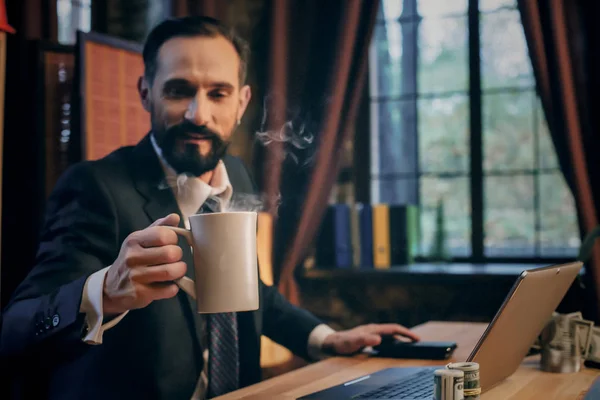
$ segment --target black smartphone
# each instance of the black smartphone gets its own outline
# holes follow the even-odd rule
[[[373,347],[376,356],[383,357],[409,359],[444,360],[450,358],[457,346],[456,342],[435,342],[431,341],[411,342],[406,342],[398,340],[383,340],[381,344]]]

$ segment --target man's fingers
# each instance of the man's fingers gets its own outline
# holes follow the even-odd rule
[[[338,342],[337,351],[342,354],[351,354],[356,352],[367,346],[374,346],[380,343],[381,339],[379,335],[366,332],[356,334],[348,335]]]
[[[360,342],[360,347],[371,346],[375,346],[380,344],[381,342],[381,336],[374,334],[369,333],[362,335]]]
[[[149,284],[174,281],[184,276],[187,270],[187,265],[182,261],[159,265],[137,268],[131,271],[131,279],[142,284]]]
[[[183,253],[181,248],[178,245],[173,244],[164,246],[133,249],[126,257],[127,265],[131,267],[140,266],[148,266],[174,263],[180,261]]]
[[[169,283],[181,278],[184,276],[187,270],[187,265],[182,261],[172,263],[153,266],[145,266],[136,268],[131,271],[131,280],[143,285],[150,285],[156,283]]]
[[[420,337],[415,333],[403,326],[398,324],[376,324],[368,327],[368,332],[380,335],[399,335],[404,336],[411,339],[415,341],[421,341]]]
[[[180,218],[179,214],[173,213],[170,214],[153,222],[149,227],[160,226],[160,225],[167,226],[178,226],[179,222],[180,222]]]
[[[158,300],[171,298],[178,294],[179,288],[176,284],[172,283],[153,283],[149,285],[148,284],[149,292],[153,300]]]
[[[145,248],[165,246],[178,243],[179,239],[177,234],[165,226],[178,226],[180,219],[180,215],[173,213],[153,222],[151,225],[144,229],[136,232],[129,236],[126,240],[126,245],[139,245]]]
[[[153,226],[155,227],[150,227],[138,232],[136,239],[140,246],[146,248],[163,246],[170,245],[174,245],[178,243],[178,235],[174,231],[163,226]]]

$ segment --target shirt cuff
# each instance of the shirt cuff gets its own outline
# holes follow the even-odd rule
[[[324,324],[320,324],[312,330],[309,336],[308,341],[308,355],[314,360],[321,360],[329,356],[323,352],[322,349],[323,341],[324,343],[326,337],[335,332],[332,328]]]
[[[107,267],[94,273],[88,277],[84,286],[80,308],[80,312],[86,315],[86,321],[87,333],[82,340],[89,344],[102,344],[103,333],[107,330],[113,327],[122,320],[124,316],[129,312],[127,311],[115,317],[108,322],[103,324],[104,319],[103,310],[103,290],[105,277],[109,267]]]

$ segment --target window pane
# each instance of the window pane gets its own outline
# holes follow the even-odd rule
[[[501,170],[532,170],[534,166],[534,128],[533,113],[534,91],[512,93],[488,94],[482,95],[483,109],[483,129],[484,171]]]
[[[379,172],[380,175],[398,174],[405,175],[416,176],[418,172],[417,158],[416,117],[416,100],[410,100],[373,103],[378,109],[377,116],[378,122]]]
[[[374,71],[377,78],[373,83],[376,87],[372,90],[371,94],[377,96],[396,96],[416,92],[415,71],[415,57],[410,57],[411,48],[416,54],[416,23],[406,23],[390,22],[385,24],[380,24],[375,27],[373,47],[371,50],[372,57],[376,57],[375,63],[376,71]]]
[[[439,199],[443,199],[444,215],[444,222],[447,242],[447,246],[452,256],[458,256],[467,257],[471,255],[471,226],[469,177],[450,178],[428,177],[421,177],[420,186],[421,224],[422,228],[420,252],[424,256],[428,256],[436,233],[436,213]]]
[[[542,256],[569,257],[577,256],[580,244],[580,240],[573,196],[567,186],[563,176],[559,170],[553,173],[539,175],[539,184],[540,205],[540,248]]]
[[[537,125],[538,132],[539,154],[538,160],[539,160],[539,169],[548,169],[559,168],[559,165],[555,148],[552,142],[544,112],[540,101],[538,101],[536,113],[538,126]]]
[[[520,17],[518,10],[504,10],[481,15],[481,39],[482,89],[502,87],[521,87],[534,85],[534,80]]]
[[[92,7],[88,6],[87,7],[83,7],[80,9],[81,15],[80,24],[78,28],[76,28],[84,32],[89,32],[91,29],[91,8]]]
[[[441,16],[452,14],[466,14],[468,10],[468,0],[418,0],[418,11],[420,15],[424,17]]]
[[[378,203],[398,205],[411,204],[418,204],[418,179],[415,177],[404,177],[396,176],[398,177],[376,178],[378,177],[372,178],[372,187],[374,186],[378,193]]]
[[[468,91],[468,52],[467,17],[456,17],[456,18],[434,19],[424,19],[419,25],[419,53],[418,76],[418,89],[420,93],[435,93],[453,91]]]
[[[72,6],[71,1],[67,0],[57,0],[57,15],[58,41],[61,43],[71,43],[72,27],[71,20]]]
[[[380,4],[378,11],[378,20],[382,21],[385,20],[389,21],[396,20],[402,15],[403,10],[403,6],[404,0],[383,0]]]
[[[70,0],[56,0],[57,14],[57,19],[58,41],[62,44],[73,44],[76,40],[76,31],[79,30],[86,32],[90,30],[91,26],[91,0],[84,0],[80,1]]]
[[[535,220],[534,197],[535,184],[532,176],[486,176],[484,180],[484,230],[485,234],[484,251],[486,256],[535,256]]]
[[[469,100],[467,95],[456,95],[448,97],[429,99],[419,99],[418,104],[419,138],[419,150],[420,168],[422,172],[462,172],[467,173],[469,168]]]
[[[479,0],[479,10],[483,12],[488,12],[497,10],[501,8],[517,8],[517,0]]]

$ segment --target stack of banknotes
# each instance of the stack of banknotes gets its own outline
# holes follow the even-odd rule
[[[560,314],[555,312],[532,347],[542,352],[542,369],[554,372],[576,372],[583,361],[587,360],[600,363],[600,327],[595,327],[593,321],[585,320],[580,312],[576,312],[568,314]]]

